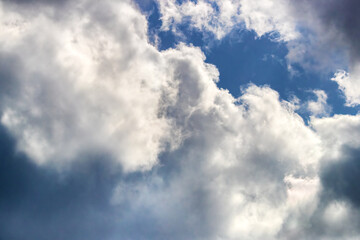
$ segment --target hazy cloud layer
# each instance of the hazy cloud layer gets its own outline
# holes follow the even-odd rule
[[[86,1],[66,2],[61,9],[54,3],[50,4],[37,1],[39,14],[24,1],[0,3],[0,54],[1,132],[0,197],[0,238],[13,239],[200,239],[354,239],[359,233],[359,200],[353,180],[357,180],[360,125],[360,116],[337,115],[319,119],[315,115],[326,115],[326,93],[315,90],[318,100],[307,105],[314,114],[308,127],[296,112],[296,104],[279,99],[278,93],[266,86],[249,85],[243,88],[242,95],[237,99],[215,85],[220,76],[215,66],[205,63],[205,57],[199,48],[180,44],[175,48],[160,52],[148,42],[147,21],[132,1]],[[264,5],[254,6],[249,2],[243,2],[242,7],[256,8],[257,15],[248,10],[241,12],[241,18],[257,16],[256,20],[249,20],[248,27],[260,33],[263,25],[271,31],[279,27],[282,36],[293,36],[285,17],[266,12],[264,7],[273,1],[264,1]],[[185,8],[168,13],[170,24],[176,24],[177,14],[191,12],[199,6],[214,8],[206,2],[180,4],[170,1],[162,1],[163,12],[166,7]],[[222,24],[233,24],[231,14],[219,17],[214,27],[200,17],[200,24],[195,27],[217,32]],[[268,20],[268,14],[276,16],[274,22]],[[227,1],[229,10],[236,2]]]

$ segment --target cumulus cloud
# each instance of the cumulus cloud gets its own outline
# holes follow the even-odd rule
[[[147,25],[146,20],[129,2],[114,3],[104,2],[100,4],[78,2],[69,7],[68,14],[60,19],[54,19],[52,11],[46,11],[42,14],[25,16],[16,11],[8,11],[7,5],[3,3],[1,47],[1,52],[7,53],[14,61],[7,78],[2,79],[2,85],[7,86],[16,85],[14,95],[7,94],[3,95],[2,108],[3,114],[1,120],[19,140],[18,147],[38,162],[57,161],[58,156],[63,161],[74,158],[83,151],[91,150],[108,152],[128,170],[147,169],[156,163],[159,152],[176,142],[176,134],[171,127],[171,121],[162,116],[161,101],[172,94],[170,90],[163,92],[169,83],[166,77],[165,65],[166,59],[162,58],[155,48],[148,44],[146,32]]]
[[[334,77],[330,80],[337,82],[341,91],[344,93],[346,100],[346,105],[349,106],[355,106],[359,104],[360,104],[360,93],[359,95],[360,89],[360,82],[358,79],[359,74],[356,70],[350,74],[344,70],[340,70],[334,74]]]
[[[13,188],[0,188],[4,200],[0,200],[1,223],[0,237],[48,239],[50,234],[53,238],[82,239],[89,235],[80,233],[68,236],[63,232],[73,224],[81,231],[90,231],[90,239],[172,239],[301,239],[311,236],[319,229],[340,229],[330,236],[352,237],[357,231],[348,232],[331,218],[356,223],[347,202],[336,204],[337,198],[325,198],[326,189],[341,197],[341,191],[336,188],[331,190],[327,184],[334,180],[320,174],[322,162],[339,157],[345,143],[355,148],[359,147],[353,133],[359,130],[358,116],[337,116],[319,119],[313,117],[309,128],[295,111],[296,107],[293,103],[281,100],[277,92],[266,86],[250,85],[244,88],[241,96],[236,100],[227,90],[217,88],[219,74],[215,66],[205,63],[205,57],[199,48],[180,44],[175,48],[160,52],[148,42],[146,19],[131,1],[84,1],[70,2],[61,11],[56,5],[40,4],[39,14],[19,3],[1,2],[0,64],[1,108],[1,123],[14,141],[9,148],[0,149],[7,157],[6,166],[0,165],[1,173],[12,169],[29,192],[11,192]],[[207,2],[192,3],[163,2],[164,6],[179,7],[191,12],[199,7],[213,11],[215,7]],[[260,12],[252,22],[254,30],[266,20]],[[16,206],[6,210],[14,197],[22,200],[20,212]],[[313,111],[318,113],[318,102],[322,104],[327,97],[318,91],[319,101],[314,103]],[[305,224],[318,218],[324,219],[315,230]],[[15,176],[0,174],[4,181],[16,184]],[[220,18],[219,23],[232,21],[231,13]],[[48,232],[42,229],[48,218],[52,219]],[[14,144],[21,157],[13,156]],[[58,167],[60,171],[53,173],[49,165]],[[13,163],[18,163],[26,172],[16,172],[20,169]],[[201,22],[205,15],[197,14]],[[355,204],[355,198],[345,194]],[[63,193],[62,198],[51,197]],[[41,175],[49,169],[50,175]],[[210,29],[214,26],[198,25]],[[176,20],[177,13],[170,13]],[[3,136],[9,137],[1,128]],[[28,159],[41,167],[31,164]]]
[[[334,115],[333,117],[321,118],[322,119],[316,118],[312,119],[311,123],[312,127],[316,129],[317,133],[322,139],[322,143],[327,150],[326,153],[327,154],[326,159],[337,159],[341,158],[342,152],[342,147],[345,146],[356,149],[356,148],[360,147],[360,142],[358,139],[360,132],[360,119],[359,115]]]
[[[325,116],[329,114],[330,108],[327,104],[327,94],[322,90],[313,90],[314,95],[318,98],[317,99],[316,101],[311,100],[307,102],[307,107],[308,111],[310,111],[313,116]]]
[[[165,168],[170,176],[165,178],[160,175],[150,176],[145,184],[141,182],[131,186],[119,185],[112,201],[117,205],[129,204],[138,216],[144,211],[149,213],[160,225],[165,224],[168,234],[175,231],[174,239],[214,239],[218,236],[224,239],[261,239],[266,238],[275,239],[286,218],[290,213],[314,204],[313,197],[318,190],[318,182],[316,174],[317,164],[321,151],[317,146],[320,142],[311,130],[305,126],[301,118],[293,112],[289,103],[279,101],[277,93],[270,89],[250,86],[238,100],[243,105],[239,107],[233,104],[234,99],[225,92],[220,94],[209,111],[197,110],[187,120],[187,124],[193,134],[187,138],[181,148],[166,156]],[[167,161],[176,162],[176,169],[167,169]],[[314,190],[307,192],[308,196],[302,196],[302,191],[309,186]],[[309,206],[307,214],[311,215],[312,211]]]
[[[230,32],[234,28],[244,23],[247,29],[255,31],[260,36],[269,33],[277,32],[281,35],[273,38],[286,41],[294,39],[298,36],[295,23],[292,18],[288,13],[288,2],[284,0],[269,0],[253,1],[249,0],[235,1],[231,0],[221,1],[212,0],[188,1],[181,2],[173,0],[159,0],[160,11],[162,15],[163,29],[166,30],[172,29],[177,33],[179,25],[186,23],[192,27],[202,31],[212,33],[218,39],[220,39]]]
[[[359,130],[359,116],[341,115],[335,115],[334,117],[318,118],[313,118],[311,121],[312,126],[315,130],[320,138],[325,151],[320,164],[321,165],[319,174],[321,185],[318,197],[319,202],[311,217],[306,221],[309,223],[299,227],[293,233],[302,238],[308,237],[319,239],[356,239],[359,233],[358,230],[360,225],[359,212],[359,192],[357,184],[358,180],[359,164],[358,158],[359,154],[360,144],[358,140]],[[291,224],[286,224],[283,230],[286,234],[291,233]]]

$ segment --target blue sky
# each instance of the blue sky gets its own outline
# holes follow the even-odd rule
[[[285,0],[157,0],[85,1],[0,0],[0,127],[0,239],[139,240],[247,240],[316,239],[322,240],[357,239],[360,233],[359,157],[360,147],[360,55],[358,2],[354,0],[301,1]]]

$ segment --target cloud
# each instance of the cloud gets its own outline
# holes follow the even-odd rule
[[[352,62],[357,59],[360,46],[358,43],[359,33],[358,27],[359,23],[359,18],[356,10],[359,4],[356,0],[341,1],[337,0],[325,1],[312,1],[272,0],[250,1],[246,0],[236,1],[228,0],[224,1],[208,0],[192,1],[158,0],[161,16],[163,30],[172,30],[180,33],[180,27],[185,24],[200,31],[212,33],[217,39],[221,39],[235,28],[243,27],[256,32],[259,37],[269,33],[275,39],[287,42],[290,51],[288,58],[291,63],[298,62],[310,66],[309,60],[316,60],[318,65],[323,61],[329,65],[338,64],[342,61],[340,54],[345,58],[349,56]]]
[[[358,72],[353,72],[350,74],[344,70],[340,70],[334,74],[334,77],[330,80],[337,82],[341,91],[344,93],[346,100],[346,106],[355,106],[359,104],[360,104],[360,96],[359,92],[360,88],[360,83],[358,80]]]
[[[327,97],[326,93],[322,90],[313,90],[313,93],[316,95],[317,99],[318,100],[314,101],[311,100],[307,102],[307,107],[308,111],[310,111],[313,116],[324,116],[328,115],[331,109],[327,104]]]
[[[148,212],[150,216],[155,217],[153,221],[163,227],[165,236],[171,236],[175,239],[216,239],[216,235],[226,239],[235,239],[239,238],[260,239],[265,237],[275,239],[289,213],[313,203],[313,197],[298,197],[305,186],[314,186],[314,195],[317,191],[316,168],[320,150],[316,149],[317,139],[311,130],[306,127],[300,117],[293,113],[287,102],[279,102],[277,93],[270,89],[250,86],[239,100],[242,104],[239,108],[232,104],[231,98],[227,93],[218,99],[210,111],[197,110],[187,120],[187,124],[193,134],[186,139],[181,147],[172,153],[168,153],[158,170],[167,176],[151,175],[143,182],[128,186],[121,183],[115,192],[113,202],[117,205],[131,204],[129,208],[135,211],[128,217],[140,216],[142,212]],[[168,168],[168,164],[175,164],[175,168]]]
[[[336,69],[348,68],[352,77],[345,81],[335,80],[345,85],[339,85],[340,90],[346,89],[347,105],[354,106],[358,104],[359,95],[356,90],[359,84],[359,59],[360,45],[358,40],[360,35],[359,26],[360,22],[356,9],[360,6],[356,0],[341,1],[337,0],[325,1],[312,1],[272,0],[250,1],[246,0],[236,1],[209,1],[205,0],[195,1],[158,0],[161,16],[163,30],[171,30],[181,35],[181,29],[185,25],[202,32],[206,34],[210,33],[217,39],[221,39],[234,29],[243,28],[254,32],[259,36],[268,35],[271,39],[285,42],[289,51],[287,56],[290,72],[294,68],[290,65],[299,64],[310,71],[332,72]]]
[[[25,238],[38,239],[75,239],[97,239],[102,238],[108,240],[114,229],[115,218],[108,200],[120,176],[110,162],[100,156],[88,156],[87,161],[74,163],[70,171],[66,171],[61,174],[53,170],[40,168],[32,163],[24,155],[16,153],[15,142],[1,125],[0,130],[0,152],[1,156],[0,167],[0,223],[2,227],[0,231],[0,238],[21,239]]]
[[[344,147],[343,152],[341,158],[338,162],[329,165],[324,168],[322,177],[323,185],[326,190],[332,196],[337,199],[343,199],[347,200],[351,203],[358,207],[360,206],[360,198],[358,181],[360,168],[359,153],[358,149],[352,149],[348,147]]]
[[[360,18],[357,12],[357,10],[360,6],[358,1],[354,0],[346,0],[344,1],[333,0],[329,1],[300,1],[299,4],[305,4],[310,6],[314,15],[319,18],[325,29],[334,33],[333,37],[337,37],[339,41],[341,41],[347,45],[350,49],[350,54],[357,59],[360,48],[360,45],[358,39],[360,36],[360,32],[358,27],[360,23]]]
[[[360,147],[360,142],[358,139],[360,132],[360,120],[359,115],[335,115],[332,117],[320,118],[314,118],[310,121],[312,126],[316,131],[318,136],[322,139],[322,143],[326,150],[326,154],[325,158],[330,160],[333,159],[340,159],[342,155],[343,147],[344,146],[357,149],[356,148]]]
[[[2,156],[7,156],[0,167],[2,181],[0,206],[1,238],[78,239],[165,239],[299,239],[316,235],[317,231],[338,228],[338,232],[330,232],[329,237],[340,236],[346,238],[358,231],[346,232],[347,226],[331,221],[330,217],[335,216],[347,223],[353,220],[352,209],[345,203],[336,204],[337,198],[324,198],[322,186],[341,197],[342,190],[328,188],[333,180],[321,174],[323,160],[330,163],[340,155],[344,144],[357,148],[358,116],[337,116],[311,120],[308,127],[297,113],[295,104],[280,99],[278,93],[267,86],[248,85],[242,89],[242,94],[237,100],[226,90],[217,88],[219,73],[215,66],[205,63],[205,57],[199,48],[180,43],[176,48],[160,51],[149,43],[147,33],[147,21],[133,2],[91,1],[67,2],[65,14],[58,15],[56,5],[46,5],[39,14],[29,14],[34,10],[22,4],[1,3],[0,63],[1,109],[1,139],[7,144],[1,144]],[[305,223],[328,216],[312,229]],[[322,104],[325,96],[318,92]],[[197,4],[188,2],[191,8]],[[347,198],[354,202],[348,193]]]
[[[172,91],[163,92],[167,84],[166,71],[160,72],[165,68],[166,60],[161,58],[160,53],[147,42],[146,30],[147,26],[146,19],[128,2],[95,4],[89,1],[86,5],[79,2],[69,7],[67,16],[56,20],[48,11],[44,15],[30,16],[20,14],[16,11],[7,11],[7,5],[3,4],[2,26],[4,30],[1,39],[2,47],[1,51],[8,54],[10,59],[14,59],[14,64],[10,66],[3,85],[10,86],[19,81],[14,94],[4,94],[2,104],[3,114],[1,120],[19,140],[18,148],[26,153],[37,162],[57,161],[58,157],[63,161],[70,160],[82,152],[90,150],[108,152],[128,170],[136,170],[140,168],[149,168],[156,163],[158,154],[176,138],[172,132],[170,120],[161,116],[161,101]],[[81,11],[86,6],[86,12]],[[27,10],[20,7],[21,11]]]
[[[326,1],[293,1],[294,14],[297,14],[298,21],[301,21],[303,26],[307,28],[309,33],[307,39],[300,46],[298,42],[289,43],[290,52],[289,57],[290,61],[303,63],[307,61],[309,66],[314,65],[311,61],[307,60],[306,56],[316,57],[317,65],[323,65],[326,69],[330,70],[347,68],[351,77],[346,76],[341,71],[337,72],[332,80],[338,82],[340,89],[345,92],[346,100],[346,105],[351,106],[359,104],[359,95],[356,91],[359,87],[359,79],[360,45],[358,40],[360,36],[359,26],[360,20],[357,10],[359,7],[359,2],[355,0],[350,0],[340,1],[336,0]]]
[[[52,0],[48,1],[42,0],[16,0],[12,1],[6,0],[1,0],[4,2],[8,4],[11,2],[14,4],[30,4],[28,5],[33,4],[58,4],[60,5],[66,2],[66,0],[65,1],[61,0]]]
[[[161,17],[163,24],[162,28],[165,30],[171,29],[176,32],[179,32],[179,27],[183,24],[187,24],[192,27],[201,31],[211,33],[218,39],[222,38],[232,30],[240,25],[245,25],[246,28],[254,31],[260,36],[270,33],[278,32],[280,36],[274,38],[281,40],[288,41],[296,38],[298,34],[295,28],[295,23],[290,15],[288,15],[288,6],[287,1],[281,0],[263,0],[254,2],[249,0],[235,1],[230,0],[222,1],[209,1],[205,0],[197,1],[183,1],[181,2],[173,0],[158,0],[162,17]]]
[[[279,239],[287,239],[291,238],[298,239],[356,239],[359,233],[360,219],[358,216],[359,210],[358,192],[356,184],[358,176],[358,151],[360,144],[358,140],[359,124],[359,116],[341,115],[336,115],[332,117],[314,118],[311,119],[311,125],[321,140],[323,154],[319,163],[319,182],[304,181],[309,185],[302,184],[306,187],[307,194],[302,194],[297,196],[305,197],[316,191],[315,195],[310,198],[313,199],[312,205],[307,205],[305,209],[313,211],[308,215],[306,210],[302,209],[294,215],[290,213],[279,234]],[[314,189],[317,183],[319,187]]]

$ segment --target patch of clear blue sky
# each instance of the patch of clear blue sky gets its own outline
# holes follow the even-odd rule
[[[330,80],[334,73],[329,73],[305,70],[297,64],[291,66],[298,73],[292,76],[288,69],[286,58],[288,51],[285,43],[273,41],[271,37],[266,35],[259,38],[253,31],[249,31],[240,26],[236,28],[227,36],[221,40],[212,40],[208,33],[204,33],[188,27],[186,23],[178,27],[186,38],[180,38],[170,31],[161,31],[161,22],[158,7],[154,0],[136,0],[142,10],[148,17],[149,35],[150,41],[155,41],[155,35],[159,41],[158,49],[163,50],[176,46],[181,41],[201,48],[204,52],[206,56],[206,62],[213,64],[217,67],[220,73],[220,80],[218,84],[220,88],[228,89],[231,94],[235,97],[241,96],[241,87],[247,86],[250,82],[260,86],[267,85],[278,92],[281,99],[290,100],[294,95],[303,103],[309,100],[316,100],[316,96],[311,91],[317,89],[324,90],[328,96],[328,103],[332,108],[332,114],[356,114],[360,108],[352,108],[344,106],[345,100],[336,83]],[[309,117],[309,113],[303,109],[298,112],[306,121]]]

